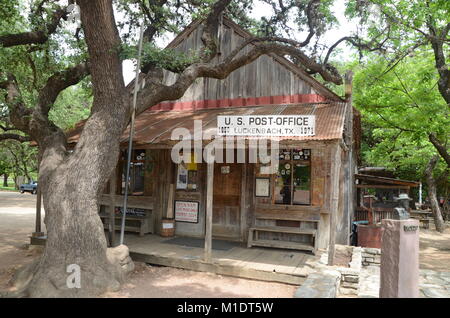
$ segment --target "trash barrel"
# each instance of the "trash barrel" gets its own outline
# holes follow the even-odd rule
[[[357,246],[358,244],[358,235],[357,231],[358,229],[358,225],[361,224],[367,225],[368,223],[368,221],[356,221],[352,222],[352,228],[351,239],[350,241],[352,246]]]

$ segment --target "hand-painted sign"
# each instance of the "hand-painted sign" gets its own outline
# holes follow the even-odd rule
[[[198,222],[199,206],[199,202],[197,201],[180,201],[176,200],[175,203],[175,220],[181,222],[199,223]]]
[[[146,211],[145,209],[135,208],[127,208],[126,216],[146,216]],[[117,215],[118,214],[122,215],[123,213],[123,207],[116,207],[115,211]]]
[[[241,116],[233,115],[228,116],[217,116],[217,133],[221,136],[246,136],[269,137],[273,137],[277,136],[281,137],[308,136],[315,136],[315,115],[245,115]]]

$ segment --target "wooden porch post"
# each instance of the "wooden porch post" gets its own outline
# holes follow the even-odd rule
[[[32,237],[39,237],[44,235],[41,228],[41,207],[42,197],[42,193],[39,186],[37,188],[37,192],[36,211],[35,230],[35,231],[36,232],[32,233]]]
[[[205,245],[204,249],[205,257],[205,262],[211,263],[212,239],[212,215],[213,211],[212,207],[213,201],[213,189],[214,167],[214,159],[212,162],[207,164],[207,186],[206,209],[206,218],[205,241]]]
[[[109,208],[109,230],[108,232],[110,248],[115,246],[115,201],[117,185],[117,166],[114,170],[112,175],[110,179],[109,199],[110,203]]]
[[[328,250],[328,265],[332,266],[334,262],[335,250],[335,246],[336,236],[335,234],[336,230],[337,218],[339,203],[339,177],[341,165],[341,154],[340,147],[338,143],[336,143],[334,151],[334,155],[332,161],[331,169],[332,177],[332,197],[330,214],[330,234]]]
[[[245,239],[246,236],[245,233],[247,229],[247,211],[246,207],[247,203],[246,201],[247,187],[247,175],[245,167],[245,163],[241,164],[241,196],[240,201],[241,199],[240,206],[240,223],[241,239]]]

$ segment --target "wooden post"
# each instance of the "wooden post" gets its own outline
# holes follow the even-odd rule
[[[247,187],[247,176],[245,166],[245,164],[240,164],[241,172],[241,188],[240,209],[240,224],[241,238],[245,239],[245,232],[247,229],[247,211],[246,207],[247,203],[246,201]]]
[[[331,169],[332,177],[332,196],[330,216],[330,233],[328,251],[328,265],[333,267],[334,261],[335,249],[335,245],[336,235],[335,234],[336,230],[337,218],[339,203],[339,174],[341,166],[341,153],[337,142],[334,147],[334,155],[332,161]]]
[[[214,159],[212,163],[207,163],[207,184],[206,207],[206,215],[205,244],[204,250],[205,256],[205,262],[211,263],[212,243],[212,220],[213,206],[212,208],[213,202],[213,190],[214,168]]]
[[[174,185],[172,182],[169,187],[169,192],[167,206],[167,210],[166,217],[169,219],[173,219],[174,217],[173,205],[174,195]]]
[[[115,200],[116,196],[117,176],[117,168],[114,168],[114,170],[109,183],[110,183],[109,196],[110,200],[109,211],[109,230],[108,232],[110,248],[115,246]]]
[[[35,231],[36,232],[32,233],[32,237],[39,237],[44,236],[44,233],[42,232],[41,225],[41,207],[42,197],[42,193],[38,184],[37,188],[37,192],[36,211],[35,230]]]
[[[368,219],[368,224],[371,225],[374,223],[373,218],[373,197],[371,196],[369,196],[369,202]]]

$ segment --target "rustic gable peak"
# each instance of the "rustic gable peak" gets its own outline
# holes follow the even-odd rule
[[[231,73],[226,79],[220,80],[208,78],[199,78],[194,82],[181,99],[168,103],[163,103],[153,106],[152,110],[189,109],[265,105],[270,104],[316,102],[331,101],[342,101],[342,99],[322,84],[308,74],[300,67],[286,59],[275,54],[261,56],[253,62],[238,69]],[[223,17],[221,25],[218,30],[220,43],[219,44],[220,53],[213,61],[218,62],[226,57],[237,47],[252,35],[227,17]],[[201,37],[203,26],[200,20],[196,20],[178,35],[167,47],[177,51],[186,52],[199,49],[202,45]],[[164,81],[167,85],[174,83],[178,75],[165,70]],[[249,44],[243,52],[247,52],[253,44]]]

